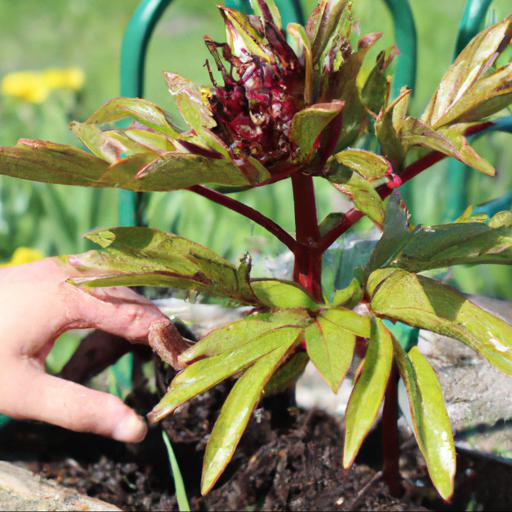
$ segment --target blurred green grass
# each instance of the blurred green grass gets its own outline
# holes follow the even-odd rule
[[[49,2],[0,0],[0,78],[10,71],[78,66],[84,70],[86,77],[85,87],[78,97],[62,92],[55,93],[42,105],[27,104],[0,96],[0,145],[14,144],[19,137],[42,138],[68,143],[75,142],[67,129],[68,120],[85,118],[101,104],[119,93],[119,55],[124,28],[137,5],[137,0],[53,0]],[[109,189],[104,191],[30,184],[0,177],[0,259],[6,259],[17,246],[24,245],[40,248],[48,255],[85,250],[88,246],[79,236],[93,227],[115,225],[117,221],[117,194]],[[207,83],[207,74],[203,64],[208,55],[201,39],[205,33],[220,41],[224,38],[221,18],[216,11],[217,0],[176,0],[166,12],[158,26],[149,48],[146,69],[146,97],[173,111],[173,105],[161,76],[162,70],[171,70],[198,82]],[[153,194],[148,209],[148,221],[151,226],[176,232],[205,244],[232,259],[249,250],[278,254],[283,247],[246,220],[188,192],[178,192],[171,194]],[[417,21],[419,41],[418,82],[412,108],[417,114],[423,108],[451,60],[459,21],[464,8],[465,0],[436,1],[412,0],[411,4]],[[478,143],[483,153],[499,167],[499,177],[493,180],[473,173],[469,191],[470,201],[475,204],[496,196],[512,186],[512,175],[508,170],[512,161],[512,150],[506,135],[496,134]],[[416,221],[425,223],[438,222],[447,199],[443,194],[446,164],[440,164],[420,177],[414,189]],[[293,231],[290,186],[284,182],[267,189],[242,193],[238,197],[280,222],[286,229]],[[386,33],[377,49],[389,46],[394,40],[391,20],[382,0],[355,0],[355,10],[361,33],[377,31]],[[512,297],[506,285],[512,275],[508,269],[488,267],[485,272],[461,271],[462,287],[465,291]],[[320,216],[328,212],[336,202],[336,198],[324,182],[319,191]],[[510,14],[509,0],[496,0],[492,3],[496,20]],[[308,12],[315,1],[304,0]]]

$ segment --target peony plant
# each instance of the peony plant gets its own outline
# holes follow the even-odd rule
[[[360,70],[367,54],[382,34],[372,33],[354,41],[351,0],[320,0],[305,27],[291,22],[284,32],[274,0],[251,0],[255,14],[248,17],[235,10],[219,7],[226,26],[226,43],[205,39],[213,60],[208,64],[212,85],[203,88],[173,73],[163,74],[187,128],[179,130],[164,109],[144,99],[115,98],[82,123],[75,122],[70,127],[90,152],[45,141],[22,140],[14,147],[0,148],[0,173],[31,180],[72,185],[121,188],[139,192],[189,190],[244,215],[270,232],[294,254],[293,280],[253,279],[249,254],[235,265],[205,247],[179,236],[144,227],[101,229],[85,235],[101,249],[68,258],[83,274],[73,282],[80,286],[99,287],[118,285],[180,288],[250,307],[243,319],[214,330],[189,348],[175,333],[157,347],[162,358],[180,370],[148,418],[158,422],[189,400],[230,377],[237,377],[209,437],[204,459],[202,493],[210,491],[229,462],[260,398],[293,385],[309,359],[335,393],[354,361],[356,348],[364,357],[357,370],[345,418],[343,467],[350,468],[385,399],[385,422],[396,399],[397,374],[405,384],[415,436],[435,487],[445,500],[452,495],[456,461],[452,432],[436,374],[416,346],[406,351],[384,321],[399,322],[459,339],[505,373],[512,374],[512,326],[469,301],[464,295],[427,275],[426,271],[462,264],[512,264],[512,213],[503,211],[491,218],[467,214],[449,225],[413,226],[405,204],[394,190],[443,158],[452,157],[489,176],[495,169],[471,147],[467,137],[493,125],[489,118],[512,103],[512,64],[496,64],[512,38],[512,16],[478,33],[449,68],[420,118],[407,113],[411,91],[403,88],[397,98],[391,98],[389,67],[398,50],[394,47],[381,52],[367,75]],[[357,270],[349,286],[326,298],[322,289],[322,257],[328,248],[364,216],[383,231],[367,265]],[[281,180],[291,180],[296,227],[292,235],[262,213],[229,196],[230,192],[265,186]],[[318,222],[314,186],[316,178],[326,180],[354,203],[349,211],[332,213]],[[365,150],[361,139],[370,135],[378,142],[378,151]],[[133,122],[122,129],[115,123],[128,117]]]

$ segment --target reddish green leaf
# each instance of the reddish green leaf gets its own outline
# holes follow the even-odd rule
[[[232,389],[223,405],[219,416],[209,437],[204,457],[201,484],[201,492],[204,496],[211,490],[231,459],[243,433],[246,428],[253,411],[261,397],[264,388],[289,351],[289,347],[285,345],[264,356],[260,359],[240,377]]]
[[[179,361],[183,363],[189,363],[201,357],[217,355],[235,350],[245,344],[250,342],[268,332],[283,327],[304,327],[312,321],[306,310],[289,310],[279,311],[274,312],[260,313],[251,315],[245,318],[213,330],[209,334],[193,345],[179,356]]]
[[[216,385],[224,380],[246,368],[265,355],[279,349],[287,351],[293,346],[302,330],[298,328],[291,328],[285,327],[267,333],[238,349],[232,352],[211,357],[197,361],[176,376],[173,380],[166,394],[147,417],[154,423],[163,419],[178,407],[192,398]]]
[[[370,335],[370,317],[365,315],[361,315],[349,309],[338,306],[334,308],[322,311],[321,315],[323,319],[342,329],[347,330],[362,338],[368,338]]]
[[[289,23],[286,31],[288,36],[295,41],[296,48],[296,52],[299,58],[302,58],[304,62],[305,73],[304,100],[306,105],[310,105],[313,100],[313,66],[311,45],[305,29],[303,26],[297,23]]]
[[[382,225],[384,221],[384,205],[382,200],[377,192],[370,182],[369,182],[354,172],[348,182],[342,185],[335,184],[333,186],[348,196],[353,202],[356,208],[369,217],[373,221],[379,225]]]
[[[359,149],[347,149],[336,154],[335,158],[338,163],[356,172],[362,177],[366,179],[370,182],[385,177],[392,169],[390,162],[380,155],[377,154],[370,151]]]
[[[107,250],[101,252],[93,251],[70,257],[70,262],[82,273],[82,277],[73,278],[74,283],[94,287],[101,287],[121,285],[134,286],[162,286],[188,289],[223,297],[229,297],[243,303],[258,303],[250,290],[243,265],[238,268],[206,247],[175,235],[147,228],[115,228],[107,230],[97,230],[86,237]]]
[[[330,103],[319,103],[306,108],[298,112],[293,118],[290,131],[291,137],[298,147],[298,153],[296,160],[300,162],[311,159],[320,142],[320,137],[325,129],[334,118],[340,114],[344,106],[344,102],[340,101],[334,101]]]
[[[265,396],[269,396],[284,392],[296,383],[299,378],[303,373],[309,360],[307,353],[303,351],[299,351],[288,359],[275,373],[265,387],[264,392]]]
[[[358,304],[363,294],[361,283],[357,278],[354,278],[349,285],[345,288],[340,290],[336,290],[332,302],[332,306],[344,306],[348,308],[353,307]]]
[[[311,42],[313,59],[314,63],[318,62],[331,38],[342,38],[347,39],[350,34],[350,24],[346,21],[350,20],[351,14],[350,3],[346,0],[320,0],[309,19],[306,26],[307,33]]]
[[[422,146],[437,151],[454,158],[479,171],[489,175],[494,175],[495,171],[491,164],[482,159],[468,143],[466,139],[463,135],[465,127],[458,125],[442,131],[435,131],[424,123],[416,119],[409,117],[404,120],[400,134],[400,138],[403,145],[407,148],[411,146]]]
[[[393,350],[392,337],[380,319],[373,319],[372,324],[372,331],[361,375],[353,389],[347,407],[345,418],[345,435],[343,461],[344,468],[348,469],[352,464],[364,439],[375,421],[383,399],[391,371],[393,359]]]
[[[120,97],[111,100],[104,105],[91,116],[87,119],[86,123],[95,124],[113,123],[128,117],[136,120],[150,128],[174,138],[179,136],[179,132],[173,125],[169,114],[162,109],[157,105],[147,100],[139,98],[130,98]]]
[[[265,305],[269,307],[284,308],[301,308],[313,310],[318,309],[319,306],[300,285],[290,281],[285,281],[273,279],[256,279],[251,281],[251,287],[256,297]]]
[[[250,0],[251,7],[256,15],[264,19],[265,18],[265,14],[262,10],[261,4],[264,3],[271,15],[273,23],[280,29],[282,28],[281,16],[278,8],[274,0]]]
[[[459,107],[459,102],[463,101],[478,102],[474,87],[485,75],[486,71],[492,66],[500,54],[506,47],[512,35],[511,22],[512,24],[512,16],[503,21],[477,34],[459,55],[442,79],[439,87],[430,102],[422,118],[424,122],[434,128],[438,128],[453,120],[452,110]]]
[[[505,373],[512,374],[512,326],[477,306],[457,291],[434,280],[398,269],[385,268],[373,272],[368,279],[367,290],[371,298],[371,309],[377,315],[458,339],[478,352],[492,364]]]
[[[456,468],[456,455],[450,421],[444,403],[441,387],[434,371],[426,359],[415,346],[407,356],[397,341],[393,340],[396,359],[400,374],[406,387],[416,440],[426,462],[430,477],[439,494],[447,501],[453,494],[454,479]]]
[[[307,352],[311,360],[321,375],[333,391],[336,394],[352,362],[355,345],[356,337],[353,333],[340,327],[319,315],[314,323],[305,329],[305,336]]]

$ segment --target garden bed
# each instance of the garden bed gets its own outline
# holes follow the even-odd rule
[[[267,408],[257,410],[231,464],[214,490],[206,497],[199,496],[199,487],[202,456],[209,431],[227,388],[222,386],[191,401],[163,424],[173,443],[193,510],[458,510],[473,506],[473,510],[509,510],[512,505],[512,491],[508,483],[512,477],[512,468],[497,462],[460,453],[456,494],[451,505],[442,504],[429,484],[424,465],[413,443],[405,437],[402,442],[404,448],[401,459],[406,491],[404,497],[397,499],[390,496],[380,476],[380,433],[378,427],[369,437],[355,466],[346,473],[341,469],[341,422],[323,411],[289,408],[286,413],[272,416],[270,411],[279,409],[279,403],[266,403]],[[9,425],[2,432],[0,458],[21,464],[41,475],[127,510],[177,510],[172,481],[159,428],[154,427],[142,445],[125,445],[95,436],[74,433],[46,425],[22,422]]]

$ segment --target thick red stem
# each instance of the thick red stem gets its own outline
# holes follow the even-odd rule
[[[401,484],[401,478],[399,470],[399,458],[400,452],[399,448],[398,417],[398,372],[395,364],[393,364],[385,395],[382,421],[383,465],[383,479],[387,486],[392,496],[398,497],[403,494],[403,488]]]
[[[257,223],[271,233],[293,252],[295,252],[297,244],[293,237],[272,220],[250,207],[234,199],[212,189],[200,185],[196,185],[187,189],[193,192],[234,211]]]
[[[321,278],[322,260],[322,253],[317,251],[316,247],[320,238],[320,233],[318,225],[313,177],[301,174],[295,174],[292,178],[297,245],[294,251],[295,260],[294,271],[294,280],[301,285],[317,300],[322,300]]]
[[[342,221],[336,226],[324,235],[320,241],[317,249],[322,252],[326,250],[345,232],[365,215],[358,210],[353,208],[344,214]],[[400,176],[402,184],[410,180],[425,170],[447,157],[445,154],[435,151],[421,158],[404,169]],[[486,122],[479,125],[472,126],[466,130],[465,135],[470,136],[483,131],[494,124],[491,122]],[[382,199],[388,197],[394,191],[386,185],[388,184],[383,184],[376,189]]]

